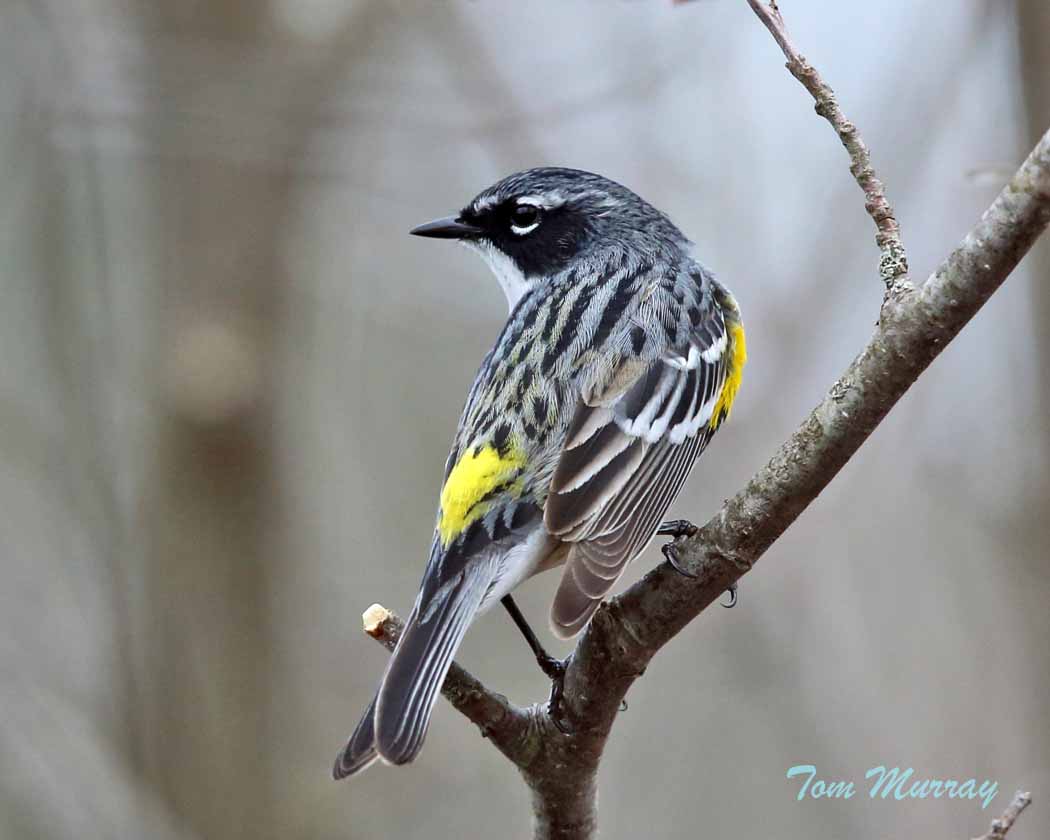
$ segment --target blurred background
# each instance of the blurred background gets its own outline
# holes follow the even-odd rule
[[[457,209],[489,182],[530,165],[561,164],[594,170],[627,184],[673,217],[742,302],[752,357],[733,419],[701,461],[674,512],[702,522],[768,458],[870,336],[881,298],[872,228],[842,149],[743,0],[521,4],[332,0],[0,0],[0,838],[205,838],[528,837],[530,804],[514,769],[442,702],[419,761],[336,785],[329,766],[371,696],[386,653],[360,632],[360,613],[374,601],[407,612],[426,557],[444,458],[469,382],[506,316],[504,297],[479,260],[461,248],[406,236],[409,227]],[[600,775],[603,838],[719,836],[972,838],[1022,785],[1037,799],[1015,831],[1018,839],[1050,832],[1050,327],[1050,262],[1045,242],[948,349],[829,488],[742,582],[737,609],[709,609],[655,660],[617,724]],[[943,3],[782,0],[790,29],[863,131],[901,221],[915,279],[923,279],[975,221],[1050,121],[1050,5],[1042,0],[953,0]],[[545,699],[548,685],[505,616],[494,611],[470,635],[458,660],[520,703]],[[918,777],[997,779],[1002,791],[986,812],[973,802],[868,800],[863,773],[876,764],[913,766]],[[786,768],[809,762],[822,778],[855,780],[863,793],[848,801],[798,801]],[[543,628],[556,575],[524,586],[522,608]],[[654,547],[634,566],[632,579],[661,558]]]

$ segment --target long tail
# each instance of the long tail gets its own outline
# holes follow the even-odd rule
[[[379,757],[375,745],[375,731],[374,726],[375,710],[378,694],[370,703],[344,749],[337,758],[333,770],[333,778],[339,780],[360,772],[369,766]]]
[[[337,780],[360,772],[378,757],[391,764],[404,764],[415,758],[423,744],[438,693],[465,633],[476,613],[492,580],[493,570],[490,563],[475,561],[475,567],[464,571],[460,580],[435,596],[432,602],[423,607],[416,605],[388,665],[377,693],[335,764],[333,775]]]

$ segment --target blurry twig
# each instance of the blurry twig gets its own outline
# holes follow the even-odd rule
[[[1027,792],[1017,791],[1013,799],[1007,807],[1001,817],[993,820],[989,832],[974,840],[1003,840],[1023,810],[1032,803],[1031,794]]]
[[[847,119],[839,105],[834,92],[817,71],[798,51],[788,35],[785,23],[775,0],[747,0],[751,8],[770,32],[787,59],[786,67],[814,98],[816,112],[831,124],[850,156],[852,174],[866,196],[865,208],[877,227],[876,242],[881,251],[879,271],[889,293],[897,294],[910,288],[907,258],[894,211],[887,200],[882,182],[877,178],[872,166],[868,149],[855,125]]]

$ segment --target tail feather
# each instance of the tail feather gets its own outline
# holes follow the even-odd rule
[[[339,780],[355,774],[370,766],[379,756],[375,744],[375,710],[378,698],[378,693],[370,703],[344,749],[337,758],[333,770],[334,779]]]
[[[438,693],[465,633],[473,619],[492,580],[493,571],[490,563],[475,561],[476,565],[465,571],[457,583],[435,596],[436,603],[429,605],[421,621],[419,609],[414,612],[390,661],[375,703],[374,727],[375,747],[380,757],[392,764],[402,764],[410,761],[418,754],[426,734]]]

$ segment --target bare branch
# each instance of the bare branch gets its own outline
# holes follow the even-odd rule
[[[786,67],[813,97],[817,114],[823,117],[831,124],[848,152],[851,162],[851,173],[866,196],[865,208],[877,227],[876,242],[881,252],[879,271],[889,293],[898,294],[910,288],[907,257],[894,211],[886,198],[883,184],[876,176],[870,160],[869,152],[855,125],[846,118],[839,105],[835,93],[815,69],[799,52],[789,37],[782,15],[774,0],[767,5],[763,0],[748,0],[749,5],[770,32],[787,59]]]
[[[1027,792],[1017,791],[1001,817],[993,821],[989,832],[974,840],[1003,840],[1023,810],[1031,804],[1031,794]]]

